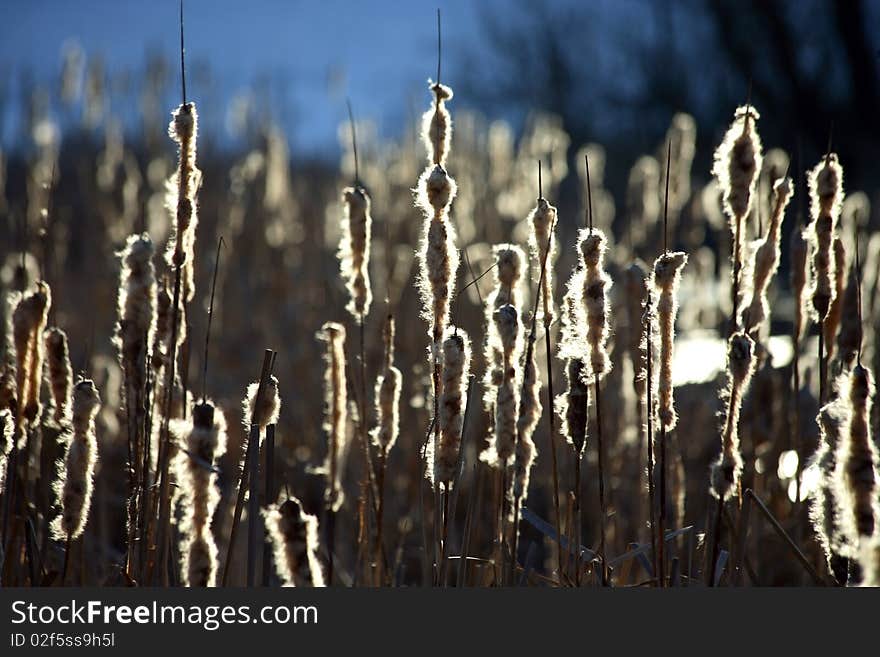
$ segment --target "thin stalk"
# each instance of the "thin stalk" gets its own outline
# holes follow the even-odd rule
[[[468,505],[467,516],[465,520],[465,527],[462,542],[462,548],[457,579],[457,587],[465,587],[467,571],[467,562],[469,555],[469,549],[475,508],[479,508],[479,503],[482,496],[483,482],[482,472],[478,464],[475,464],[473,469],[474,475],[473,479],[476,490],[475,494],[471,495]]]
[[[252,588],[256,582],[256,571],[258,544],[260,531],[259,504],[259,481],[260,477],[259,460],[260,429],[259,424],[251,423],[248,444],[248,460],[250,464],[250,475],[248,495],[248,530],[247,553],[247,587]]]
[[[274,468],[275,432],[276,426],[273,424],[266,427],[266,433],[264,441],[265,463],[264,476],[265,480],[264,497],[264,505],[270,505],[274,500]],[[268,541],[264,541],[262,559],[262,585],[265,587],[269,586],[270,580],[272,561],[272,547]]]
[[[557,537],[557,567],[560,583],[562,580],[562,530],[559,491],[559,483],[557,449],[555,422],[555,405],[553,385],[552,351],[550,333],[550,325],[545,322],[545,345],[548,382],[548,419],[550,434],[550,446],[551,452],[554,512]]]
[[[457,501],[461,486],[461,477],[463,473],[465,445],[465,441],[470,407],[471,395],[474,384],[474,377],[470,376],[466,392],[466,399],[462,424],[461,438],[451,497],[449,501],[446,516],[448,517],[451,512],[453,522],[455,512],[457,508]],[[443,549],[440,577],[443,586],[447,586],[448,554],[448,522],[444,522]]]
[[[651,302],[650,295],[647,302],[646,317],[646,414],[647,452],[647,471],[649,502],[649,522],[652,557],[656,576],[659,572],[657,556],[658,554],[656,538],[655,506],[654,475],[653,428],[653,396],[652,361],[653,357],[652,348],[652,331]]]
[[[660,481],[659,492],[658,535],[658,574],[661,588],[665,587],[666,583],[665,578],[665,535],[666,513],[666,476],[667,472],[666,459],[666,430],[665,426],[661,421],[659,441],[659,467],[660,471],[659,476]]]
[[[824,342],[824,320],[819,322],[818,349],[819,379],[819,400],[820,406],[825,404],[827,392],[827,369],[826,352]]]
[[[714,587],[715,577],[715,569],[718,556],[721,530],[724,507],[724,500],[723,496],[719,496],[716,514],[716,520],[712,540],[711,558],[709,566],[707,570],[709,576],[707,583],[707,587]]]
[[[580,508],[581,472],[581,454],[575,454],[575,478],[574,501],[574,515],[572,525],[573,532],[575,535],[574,540],[570,544],[570,548],[574,549],[575,586],[580,588],[581,580],[580,549],[579,549],[582,537],[581,512]]]
[[[384,574],[383,570],[384,562],[383,527],[385,492],[385,480],[387,460],[387,453],[385,448],[381,448],[379,455],[379,467],[377,471],[378,498],[377,507],[376,530],[375,558],[377,562],[377,585],[381,586],[384,582]]]
[[[801,503],[801,489],[803,466],[802,461],[803,449],[803,441],[800,429],[801,422],[799,396],[800,392],[799,351],[798,337],[794,332],[792,337],[793,347],[793,358],[792,362],[793,372],[793,389],[792,393],[793,403],[793,421],[792,425],[793,435],[792,446],[797,456],[796,485],[796,493],[795,506],[799,507]]]
[[[67,575],[69,567],[70,556],[72,544],[72,538],[70,533],[68,532],[65,543],[65,552],[61,580],[61,585],[62,587],[66,584]]]
[[[607,514],[605,495],[604,466],[604,452],[601,413],[601,383],[596,379],[595,384],[595,395],[598,465],[598,486],[600,509],[600,536],[599,557],[601,561],[601,581],[603,586],[608,586],[606,560],[606,529],[605,525]]]

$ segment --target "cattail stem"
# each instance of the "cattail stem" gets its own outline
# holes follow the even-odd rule
[[[666,587],[665,570],[665,532],[666,510],[666,476],[667,472],[666,459],[666,431],[665,424],[661,422],[660,426],[659,445],[659,489],[658,536],[658,580],[661,588]]]
[[[652,365],[653,360],[652,339],[652,330],[651,299],[649,295],[647,302],[645,331],[646,331],[646,426],[647,450],[647,471],[649,502],[649,512],[648,516],[652,551],[652,561],[656,575],[659,571],[657,558],[658,554],[656,539],[655,504],[654,477],[653,422],[654,417]]]
[[[562,531],[560,507],[558,465],[555,424],[555,402],[553,386],[552,363],[552,352],[549,325],[545,323],[545,345],[548,382],[548,405],[549,409],[548,418],[550,437],[551,460],[552,466],[553,495],[557,550],[557,569],[560,582],[562,581]]]
[[[332,509],[332,504],[328,502],[325,508],[325,522],[327,534],[327,552],[328,566],[327,571],[328,575],[327,580],[328,586],[332,586],[334,570],[335,531],[336,512]]]
[[[793,358],[792,363],[793,389],[792,393],[793,403],[793,417],[792,428],[793,434],[792,447],[797,455],[796,484],[796,493],[795,506],[798,507],[801,502],[801,492],[803,465],[802,466],[803,454],[803,439],[801,433],[801,422],[799,396],[800,392],[799,351],[798,336],[793,333]]]
[[[604,463],[605,459],[601,415],[601,385],[597,378],[595,382],[595,397],[598,465],[598,487],[600,510],[600,534],[599,555],[602,570],[601,581],[603,586],[608,586],[606,559],[606,526],[607,510],[605,496],[605,488]]]
[[[265,483],[264,492],[264,506],[269,506],[274,498],[274,469],[275,431],[276,425],[271,424],[266,427],[266,433],[264,441],[264,457],[265,461],[264,474]],[[262,564],[262,585],[266,588],[270,583],[270,577],[272,569],[272,545],[266,540],[263,547]]]
[[[384,585],[384,548],[383,537],[385,489],[385,480],[387,460],[386,449],[382,448],[379,454],[379,466],[377,470],[377,481],[378,493],[376,527],[376,539],[375,558],[377,562],[377,572],[376,581],[379,586]]]
[[[575,534],[573,544],[569,546],[574,552],[574,563],[575,573],[574,579],[576,587],[580,587],[581,581],[581,555],[580,546],[582,539],[581,496],[581,455],[576,452],[574,465],[575,469],[574,504],[573,534]]]
[[[818,356],[819,378],[819,402],[820,406],[825,404],[827,392],[827,369],[826,352],[824,342],[824,321],[819,321],[818,344]]]
[[[247,577],[246,582],[248,587],[253,587],[256,582],[256,571],[258,544],[261,525],[259,515],[259,481],[260,475],[259,462],[260,440],[260,428],[258,424],[251,423],[248,443],[247,458],[250,465],[250,474],[248,492],[248,530],[247,553]]]
[[[65,543],[65,553],[64,558],[60,585],[63,587],[66,583],[71,551],[72,543],[72,535],[68,531]]]
[[[719,494],[716,515],[716,520],[712,537],[711,560],[707,571],[708,575],[708,579],[706,583],[707,587],[714,587],[715,581],[715,571],[719,548],[720,538],[724,508],[724,496]]]
[[[499,480],[498,511],[497,546],[498,560],[496,566],[497,575],[496,579],[500,585],[504,585],[504,578],[506,571],[505,566],[506,562],[505,518],[506,516],[505,509],[507,497],[507,472],[508,466],[502,463],[499,468]]]
[[[359,337],[359,350],[361,387],[360,404],[360,416],[359,421],[362,446],[364,454],[366,472],[369,484],[368,497],[371,501],[370,506],[375,514],[377,512],[378,488],[369,448],[366,425],[366,399],[367,395],[365,350],[365,319],[362,315],[358,321]]]

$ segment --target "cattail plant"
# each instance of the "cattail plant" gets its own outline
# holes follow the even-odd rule
[[[755,196],[756,186],[762,162],[762,144],[755,125],[760,116],[753,106],[748,104],[737,109],[734,118],[715,154],[713,170],[722,191],[723,207],[729,219],[733,241],[732,255],[733,269],[732,292],[733,312],[732,316],[736,321],[739,299],[740,271],[742,260],[742,245],[745,237],[743,224],[750,213]]]
[[[660,581],[661,586],[665,585],[664,562],[666,507],[666,476],[667,472],[666,457],[666,443],[667,433],[675,428],[677,420],[673,397],[672,368],[675,328],[675,322],[679,306],[678,295],[681,273],[688,260],[686,253],[665,251],[654,262],[651,286],[656,299],[654,306],[660,343],[659,368],[657,375],[657,401],[656,416],[659,423],[659,432],[658,441],[659,453],[658,466],[660,470],[658,530],[658,556],[661,573]]]
[[[178,476],[186,500],[181,528],[183,539],[180,549],[181,559],[181,577],[184,585],[194,587],[212,587],[216,585],[217,562],[217,548],[211,530],[211,521],[219,500],[214,463],[226,450],[226,424],[223,412],[206,399],[193,407],[192,420],[179,420],[172,424],[172,431],[184,451],[179,456],[180,472]]]
[[[587,348],[586,369],[582,374],[586,381],[594,384],[596,397],[597,439],[599,466],[600,536],[599,554],[603,562],[603,584],[606,576],[605,553],[605,524],[607,512],[605,506],[604,483],[604,454],[601,425],[601,380],[612,370],[607,344],[610,333],[610,304],[608,300],[608,291],[611,286],[611,280],[605,271],[604,260],[607,244],[604,232],[591,226],[579,231],[578,250],[580,265],[584,272],[583,287],[581,302],[584,306],[585,328],[585,341]]]
[[[82,379],[74,386],[70,438],[63,464],[59,472],[59,477],[55,483],[55,491],[61,507],[61,514],[52,522],[52,535],[57,540],[66,540],[65,565],[62,583],[66,572],[71,542],[81,536],[87,523],[92,499],[94,470],[98,455],[97,442],[95,431],[95,418],[100,406],[100,397],[94,383],[88,379]]]
[[[44,353],[43,332],[45,328],[51,303],[51,292],[47,282],[39,281],[34,290],[21,296],[14,308],[12,318],[13,336],[17,359],[16,364],[18,400],[19,406],[17,416],[18,428],[23,427],[24,421],[32,422],[40,415],[40,393]]]
[[[326,322],[317,335],[318,339],[326,343],[324,382],[324,430],[327,434],[328,447],[326,464],[327,482],[325,497],[328,508],[334,512],[340,508],[344,500],[342,488],[342,471],[348,444],[348,439],[346,430],[347,414],[346,362],[344,349],[346,334],[344,326],[334,322]]]
[[[747,333],[739,330],[728,339],[727,360],[727,385],[722,394],[725,404],[721,434],[721,453],[710,469],[710,492],[718,501],[714,535],[713,533],[708,575],[710,587],[714,584],[715,570],[724,504],[728,498],[741,495],[741,476],[743,464],[740,448],[739,431],[740,414],[743,400],[748,390],[756,365],[755,343]]]
[[[517,426],[521,437],[517,444],[516,465],[516,482],[515,499],[527,498],[529,471],[537,455],[537,449],[530,437],[535,427],[528,431],[532,410],[539,418],[543,409],[540,404],[540,384],[534,359],[534,327],[539,316],[543,318],[549,412],[548,412],[555,526],[557,533],[561,536],[562,528],[559,495],[559,479],[557,458],[552,355],[553,351],[551,340],[554,301],[553,274],[552,270],[556,251],[555,226],[557,222],[557,210],[543,198],[542,165],[539,159],[538,166],[538,199],[535,208],[531,214],[529,237],[530,250],[538,276],[540,305],[536,297],[535,314],[532,319],[532,333],[523,369],[523,386],[520,416],[523,421]],[[562,563],[562,551],[561,542],[557,542],[558,568]],[[515,525],[515,544],[518,540],[518,524]],[[525,387],[534,387],[533,393]],[[533,353],[529,359],[529,349]],[[530,397],[534,394],[534,402]],[[516,515],[514,521],[518,523]]]
[[[60,426],[67,422],[70,414],[72,401],[73,373],[70,361],[68,341],[66,333],[56,326],[47,330],[44,335],[48,376],[53,402],[53,420]]]
[[[752,279],[752,299],[745,313],[744,330],[756,339],[760,339],[762,327],[769,316],[770,307],[767,295],[770,283],[778,268],[781,254],[780,245],[782,224],[785,210],[793,193],[793,185],[790,178],[784,177],[776,181],[773,190],[773,203],[766,236],[760,241],[754,257],[754,271]]]
[[[269,538],[273,547],[276,567],[285,585],[291,587],[325,587],[324,578],[318,557],[318,521],[316,517],[306,513],[298,499],[291,497],[285,501],[270,505],[263,511]]]
[[[182,103],[173,112],[167,133],[178,146],[178,167],[167,187],[166,205],[175,218],[173,234],[166,251],[166,260],[175,277],[171,301],[171,329],[167,348],[168,352],[163,393],[165,397],[158,456],[159,486],[157,525],[158,531],[150,531],[150,548],[158,548],[160,564],[168,565],[171,527],[171,494],[169,472],[173,447],[170,438],[170,425],[177,384],[177,350],[185,344],[187,335],[186,307],[195,294],[194,273],[194,247],[198,220],[197,211],[197,192],[201,184],[201,173],[196,166],[196,149],[198,118],[195,103],[187,101],[186,90],[183,27],[183,8],[181,4],[180,21]],[[180,408],[187,408],[188,400],[181,394]],[[180,392],[185,391],[185,381],[181,381]]]
[[[153,261],[154,249],[149,234],[130,235],[121,254],[122,267],[118,293],[117,311],[118,317],[114,338],[123,375],[124,402],[127,422],[129,497],[127,506],[128,522],[128,546],[126,561],[129,575],[137,523],[139,496],[143,497],[147,485],[145,469],[149,467],[151,456],[148,452],[150,439],[146,434],[146,416],[147,374],[149,347],[156,334],[156,283]]]
[[[555,406],[562,425],[562,433],[574,456],[575,481],[573,494],[574,504],[573,512],[576,526],[580,528],[581,488],[581,463],[586,447],[588,416],[589,390],[587,382],[588,365],[583,361],[587,352],[585,307],[582,301],[585,275],[580,258],[567,283],[567,291],[563,300],[562,322],[558,355],[565,364],[567,389],[556,398]],[[580,553],[576,551],[576,583],[580,583],[580,572],[579,563]]]

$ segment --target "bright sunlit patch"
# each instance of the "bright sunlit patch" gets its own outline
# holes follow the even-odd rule
[[[724,342],[718,338],[716,333],[711,331],[693,331],[676,339],[673,360],[673,385],[677,386],[690,383],[699,383],[713,380],[724,366],[726,357]]]
[[[687,333],[676,338],[673,362],[673,385],[677,386],[692,383],[701,383],[711,381],[726,367],[726,342],[718,337],[717,332],[701,330]],[[777,368],[786,366],[791,362],[793,354],[790,338],[783,336],[770,336],[768,344],[772,366]]]
[[[807,499],[817,490],[819,482],[820,474],[818,466],[812,465],[803,470],[801,481],[800,499],[803,500]],[[788,494],[790,501],[797,502],[797,482],[793,478],[788,485]]]
[[[780,454],[778,465],[777,474],[780,479],[789,479],[795,477],[797,472],[798,460],[798,454],[793,450],[789,450]]]

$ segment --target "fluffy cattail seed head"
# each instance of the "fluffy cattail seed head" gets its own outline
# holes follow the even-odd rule
[[[341,272],[351,299],[346,309],[360,322],[369,312],[372,297],[369,274],[369,265],[371,232],[370,197],[361,186],[347,188],[343,190],[344,212],[342,223],[342,236],[340,242],[338,256],[340,260]]]
[[[810,518],[819,543],[830,567],[833,555],[849,553],[848,540],[841,531],[841,505],[838,481],[838,453],[849,419],[849,407],[839,397],[822,407],[817,418],[820,433],[819,446],[811,461],[819,469],[819,481],[817,489],[810,501]]]
[[[738,492],[742,467],[742,458],[740,453],[739,430],[739,422],[743,399],[748,389],[755,366],[755,345],[751,337],[741,331],[732,335],[728,341],[727,364],[728,384],[724,394],[726,398],[726,405],[722,436],[722,450],[718,460],[711,467],[711,492],[717,497],[725,499],[733,493]]]
[[[529,244],[531,255],[534,265],[536,280],[540,280],[541,266],[545,267],[541,291],[542,301],[538,308],[538,320],[543,321],[545,326],[549,326],[553,321],[554,315],[553,292],[553,277],[552,273],[556,252],[554,229],[557,217],[557,209],[541,197],[527,219],[530,227],[529,238]]]
[[[260,384],[256,382],[249,384],[243,404],[243,418],[246,428],[253,424],[258,424],[262,432],[269,425],[276,424],[280,413],[281,403],[278,380],[273,374],[267,381],[259,400],[259,405],[255,408],[256,399]]]
[[[193,587],[211,587],[216,585],[217,557],[217,548],[210,529],[211,520],[220,498],[216,483],[217,476],[212,469],[216,460],[226,451],[226,423],[222,412],[208,401],[195,405],[192,414],[192,421],[176,420],[172,422],[172,433],[186,452],[178,455],[180,463],[178,479],[186,499],[182,523],[181,574],[184,584]]]
[[[656,310],[660,341],[660,363],[658,381],[658,417],[666,430],[672,430],[678,422],[673,399],[672,369],[675,323],[679,305],[678,294],[682,270],[688,259],[684,252],[666,252],[656,259],[653,270],[653,288],[657,296]]]
[[[523,368],[522,386],[517,424],[517,438],[515,456],[514,494],[520,496],[524,502],[527,497],[531,468],[537,456],[537,451],[533,438],[534,431],[540,419],[543,410],[540,398],[541,383],[537,375],[536,351],[532,348],[530,356],[525,362]]]
[[[166,257],[171,269],[182,267],[182,297],[186,302],[191,301],[195,293],[194,276],[194,246],[198,220],[196,195],[201,182],[201,172],[196,166],[196,146],[198,130],[198,117],[194,102],[181,105],[172,112],[172,120],[169,125],[168,134],[178,145],[179,156],[178,169],[167,185],[166,205],[176,218],[174,239],[169,241],[169,247]]]
[[[381,451],[383,455],[387,454],[397,440],[399,429],[399,402],[402,385],[402,372],[393,364],[394,356],[394,345],[395,325],[393,317],[390,313],[387,317],[383,330],[384,350],[384,364],[383,369],[377,380],[375,388],[375,409],[377,420],[377,424],[372,433],[373,442]]]
[[[878,460],[877,449],[871,437],[871,405],[874,389],[871,371],[857,363],[850,376],[849,395],[850,416],[849,430],[841,447],[842,455],[839,459],[844,475],[844,527],[851,540],[855,544],[874,535],[878,516]]]
[[[51,391],[54,405],[53,418],[56,423],[61,425],[68,420],[71,408],[72,398],[73,374],[70,360],[68,342],[66,333],[57,327],[53,327],[45,332],[44,337],[47,356],[47,366]]]
[[[585,373],[588,377],[597,381],[605,376],[612,368],[607,345],[610,334],[610,302],[608,298],[608,292],[611,286],[611,279],[604,270],[604,258],[607,247],[607,241],[603,232],[598,229],[581,229],[579,233],[578,249],[580,261],[584,272],[582,301],[586,323],[586,332],[585,337],[588,350],[587,363],[590,369]]]
[[[62,508],[61,515],[56,518],[52,525],[53,536],[58,540],[79,538],[87,524],[92,495],[94,469],[98,454],[94,420],[100,406],[100,398],[92,380],[85,379],[78,382],[74,388],[72,408],[71,435],[62,469],[54,487]]]
[[[835,224],[839,217],[843,202],[843,170],[836,153],[828,153],[808,174],[808,184],[811,204],[810,208],[813,219],[823,214],[833,217]]]
[[[12,318],[13,336],[16,352],[16,368],[19,411],[17,417],[20,424],[25,420],[32,422],[40,415],[40,392],[44,353],[42,334],[45,328],[51,303],[51,292],[47,283],[40,281],[34,290],[21,296],[14,308]]]
[[[276,568],[286,587],[325,587],[324,578],[318,557],[318,521],[316,517],[305,512],[299,500],[292,497],[283,503],[270,505],[264,512],[265,524],[273,549]]]
[[[153,244],[148,234],[130,235],[121,254],[122,267],[120,277],[117,307],[118,319],[115,331],[114,340],[125,379],[125,401],[128,411],[138,427],[142,426],[140,419],[144,411],[143,406],[147,375],[148,355],[150,346],[154,341],[157,328],[157,289],[153,259],[154,251]]]
[[[417,202],[426,214],[426,218],[420,251],[420,270],[419,287],[423,305],[423,314],[432,326],[431,337],[435,343],[439,343],[448,320],[449,305],[454,292],[454,278],[459,262],[459,256],[455,244],[456,233],[448,215],[448,207],[455,193],[455,182],[438,166],[423,174],[420,180]]]
[[[755,125],[760,116],[753,106],[748,105],[740,107],[736,110],[734,120],[728,129],[723,140],[715,152],[713,173],[717,178],[722,191],[724,210],[732,220],[740,220],[749,214],[754,199],[757,177],[762,165],[762,144]]]
[[[447,491],[451,490],[455,477],[461,445],[468,378],[470,370],[471,347],[468,335],[461,329],[449,327],[442,345],[442,381],[439,408],[440,437],[434,461],[435,469],[435,482],[442,483]]]
[[[811,201],[813,253],[813,270],[814,278],[812,296],[812,305],[817,321],[824,321],[835,295],[835,259],[833,251],[834,235],[843,200],[843,171],[835,153],[829,153],[808,174],[808,179]]]
[[[347,429],[347,395],[345,370],[346,364],[344,347],[346,336],[345,326],[334,322],[326,322],[317,335],[318,339],[326,343],[324,382],[325,408],[323,428],[327,434],[328,450],[325,469],[327,473],[328,479],[325,495],[327,503],[334,511],[340,508],[344,500],[341,481],[341,476],[348,445]]]
[[[429,87],[433,94],[435,99],[433,106],[425,112],[422,118],[422,139],[428,152],[429,162],[436,165],[444,166],[450,149],[452,130],[451,117],[445,103],[453,98],[453,90],[449,87],[429,80]]]

